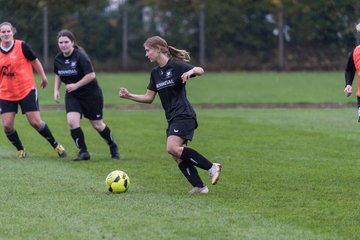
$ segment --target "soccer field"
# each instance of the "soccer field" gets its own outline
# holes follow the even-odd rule
[[[360,168],[358,134],[360,126],[357,122],[356,109],[350,108],[329,109],[325,108],[295,109],[237,109],[197,109],[199,124],[194,141],[189,144],[213,161],[222,163],[223,171],[218,185],[209,187],[210,193],[206,195],[189,195],[190,186],[182,176],[175,163],[165,151],[165,118],[162,110],[126,110],[106,109],[104,118],[121,147],[121,161],[110,160],[108,147],[84,119],[82,123],[92,158],[89,162],[74,162],[70,160],[77,152],[67,129],[64,111],[43,111],[42,116],[53,131],[56,138],[68,149],[69,158],[59,159],[46,141],[28,125],[23,116],[17,115],[16,127],[30,156],[24,160],[15,160],[15,151],[4,135],[0,135],[1,166],[0,185],[2,207],[0,239],[277,239],[357,239],[360,234],[359,174]],[[263,73],[256,76],[239,74],[240,82],[224,74],[222,83],[230,86],[234,83],[237,89],[227,89],[228,93],[216,92],[219,81],[210,74],[200,81],[209,80],[208,88],[203,90],[197,85],[189,86],[189,96],[195,103],[214,102],[244,102],[242,94],[248,94],[248,103],[269,102],[281,102],[278,94],[283,94],[284,102],[304,102],[318,92],[318,101],[311,99],[307,102],[351,102],[355,98],[347,99],[342,96],[343,82],[337,83],[338,73],[305,73],[305,81],[312,85],[301,83],[287,86],[288,90],[281,89],[275,94],[279,80],[281,86],[294,79],[294,75]],[[105,190],[104,182],[108,172],[119,168],[127,172],[131,180],[130,189],[124,194],[110,194]],[[115,90],[107,85],[103,87],[108,104],[124,104],[124,100],[112,98],[110,92]],[[141,85],[128,80],[120,80],[138,90],[146,88],[146,78]],[[210,185],[209,178],[204,171],[199,171],[206,183]],[[250,94],[253,81],[260,93]],[[265,101],[272,96],[277,96],[278,101]],[[261,85],[262,79],[274,82]],[[214,97],[206,101],[208,91]],[[327,90],[314,90],[322,85]],[[45,94],[45,102],[49,101]]]

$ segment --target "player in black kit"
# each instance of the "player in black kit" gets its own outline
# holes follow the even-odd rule
[[[67,121],[70,129],[71,135],[76,145],[80,150],[78,154],[74,159],[75,161],[91,159],[88,151],[83,132],[80,126],[80,120],[82,116],[89,119],[91,124],[99,133],[109,146],[112,159],[120,159],[118,146],[114,141],[111,130],[103,121],[103,98],[102,91],[98,84],[92,64],[84,49],[81,48],[75,44],[75,38],[72,32],[68,30],[63,30],[58,33],[58,45],[61,52],[56,55],[54,63],[55,80],[54,91],[54,100],[59,103],[60,97],[59,90],[62,82],[66,84],[65,104],[67,116]]]
[[[185,84],[188,79],[204,73],[204,70],[200,67],[195,67],[189,64],[190,58],[189,53],[184,50],[180,50],[168,45],[164,39],[158,36],[154,36],[147,39],[144,44],[146,55],[151,62],[155,62],[159,65],[152,70],[149,83],[145,94],[141,95],[131,93],[125,88],[120,88],[119,97],[143,103],[152,103],[158,92],[168,122],[167,135],[167,151],[176,161],[180,170],[193,187],[189,193],[208,193],[208,187],[204,184],[197,171],[196,167],[207,170],[210,176],[212,185],[216,184],[220,177],[221,165],[218,163],[213,163],[193,149],[187,146],[187,142],[192,140],[197,125],[196,114],[186,96]]]

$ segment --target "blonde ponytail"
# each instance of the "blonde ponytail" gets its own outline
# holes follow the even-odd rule
[[[168,46],[169,52],[172,58],[174,58],[176,60],[181,61],[190,62],[191,59],[190,56],[189,52],[185,50],[178,49],[174,47],[170,46]]]

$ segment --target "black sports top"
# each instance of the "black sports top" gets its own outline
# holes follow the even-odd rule
[[[91,61],[87,55],[84,51],[75,47],[71,55],[67,57],[64,56],[62,52],[58,53],[55,58],[54,65],[54,73],[60,77],[61,81],[66,84],[75,83],[81,80],[85,75],[94,71]],[[99,88],[96,78],[94,80],[87,84],[81,87],[72,93],[76,95],[80,95],[87,94]]]
[[[345,71],[345,85],[352,85],[356,70],[356,69],[353,58],[353,50],[349,56]]]
[[[151,73],[150,82],[147,89],[158,92],[163,108],[164,108],[167,121],[169,122],[175,118],[196,118],[196,114],[190,103],[187,98],[186,93],[185,83],[182,83],[181,75],[185,72],[190,70],[195,67],[185,62],[181,61],[171,60],[171,58],[163,68],[158,66],[153,69]]]

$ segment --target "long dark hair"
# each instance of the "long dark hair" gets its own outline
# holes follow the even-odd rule
[[[67,29],[62,29],[64,30],[59,31],[57,37],[58,40],[61,37],[68,37],[74,44],[74,48],[80,49],[81,50],[85,52],[85,50],[77,44],[76,43],[75,35],[69,30]]]

